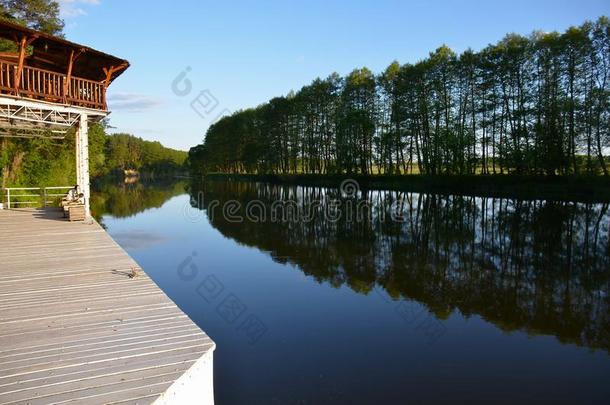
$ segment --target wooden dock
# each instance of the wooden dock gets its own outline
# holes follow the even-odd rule
[[[62,219],[60,211],[38,210],[0,210],[0,404],[25,404],[78,403],[95,404],[200,403],[213,403],[212,370],[214,342],[191,321],[158,287],[142,270],[138,266],[116,242],[98,224],[72,223]]]

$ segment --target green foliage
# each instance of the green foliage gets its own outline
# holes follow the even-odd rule
[[[528,37],[512,34],[478,52],[467,50],[459,56],[444,44],[415,65],[393,62],[383,73],[375,77],[367,68],[357,69],[344,78],[334,74],[325,79],[319,79],[286,97],[277,97],[258,107],[237,112],[209,128],[203,144],[191,149],[188,166],[194,171],[281,174],[297,173],[348,174],[387,174],[420,173],[434,175],[446,174],[509,173],[536,175],[608,174],[607,161],[610,148],[610,21],[604,16],[597,21],[570,28],[564,33],[533,33]]]
[[[41,186],[72,185],[75,180],[75,152],[74,131],[70,131],[64,140],[36,139],[3,139],[0,143],[0,175],[3,187],[13,186]],[[142,172],[149,177],[161,177],[174,174],[182,170],[187,157],[187,153],[162,146],[159,142],[152,142],[127,134],[107,135],[103,124],[94,124],[89,127],[89,149],[90,175],[94,178],[125,170],[134,170]]]
[[[174,172],[181,169],[185,162],[187,157],[187,153],[182,151],[167,148],[157,141],[147,141],[137,137],[127,134],[115,134],[106,137],[105,148],[105,159],[106,163],[104,167],[107,170],[129,170],[144,171],[151,173],[163,174],[165,172]]]
[[[58,2],[54,0],[0,0],[0,11],[3,17],[36,30],[55,35],[61,35],[64,26],[64,22],[60,17],[60,7]]]

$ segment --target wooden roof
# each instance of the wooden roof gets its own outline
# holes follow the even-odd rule
[[[72,70],[72,74],[77,77],[97,81],[105,80],[109,69],[112,73],[109,82],[111,82],[130,66],[128,61],[102,52],[89,47],[68,41],[62,38],[27,28],[4,19],[0,18],[0,38],[18,42],[25,36],[33,52],[26,57],[26,65],[65,74],[68,69],[69,61],[72,54],[76,57]],[[5,53],[4,57],[11,57]]]

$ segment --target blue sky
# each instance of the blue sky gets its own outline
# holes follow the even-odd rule
[[[610,0],[553,1],[519,0],[501,2],[487,1],[319,1],[315,0],[289,1],[215,1],[177,0],[170,2],[135,0],[61,0],[67,38],[129,60],[132,67],[110,86],[111,125],[121,132],[126,132],[176,148],[185,150],[201,142],[208,126],[219,114],[257,105],[273,97],[298,89],[319,76],[324,77],[334,71],[345,74],[357,67],[367,66],[377,74],[395,59],[403,63],[417,61],[444,43],[459,53],[469,47],[477,50],[500,39],[508,32],[527,34],[534,30],[562,31],[570,26],[610,14]],[[187,72],[185,77],[191,84],[191,90],[186,96],[172,89],[172,84],[181,72]],[[186,93],[185,82],[179,81],[177,88]]]

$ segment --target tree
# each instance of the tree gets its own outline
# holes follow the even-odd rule
[[[14,21],[30,28],[50,34],[62,36],[62,32],[64,27],[64,23],[60,16],[60,6],[58,2],[54,0],[0,0],[0,10],[3,17]]]
[[[370,70],[366,68],[353,70],[346,79],[341,98],[341,105],[339,115],[337,141],[337,155],[339,168],[344,169],[349,173],[358,172],[364,174],[372,174],[372,153],[373,135],[375,131],[376,115],[376,85],[374,76]]]
[[[209,128],[205,138],[206,170],[237,171],[268,173],[412,173],[415,164],[422,174],[500,174],[509,173],[552,176],[580,173],[608,175],[607,154],[610,147],[610,21],[602,16],[597,22],[570,28],[563,33],[534,33],[529,36],[511,34],[478,52],[469,49],[457,56],[448,46],[440,46],[425,59],[413,64],[391,63],[385,71],[376,77],[366,68],[356,69],[344,78],[334,74],[323,80],[317,79],[297,92],[275,98],[253,110],[240,111]]]

